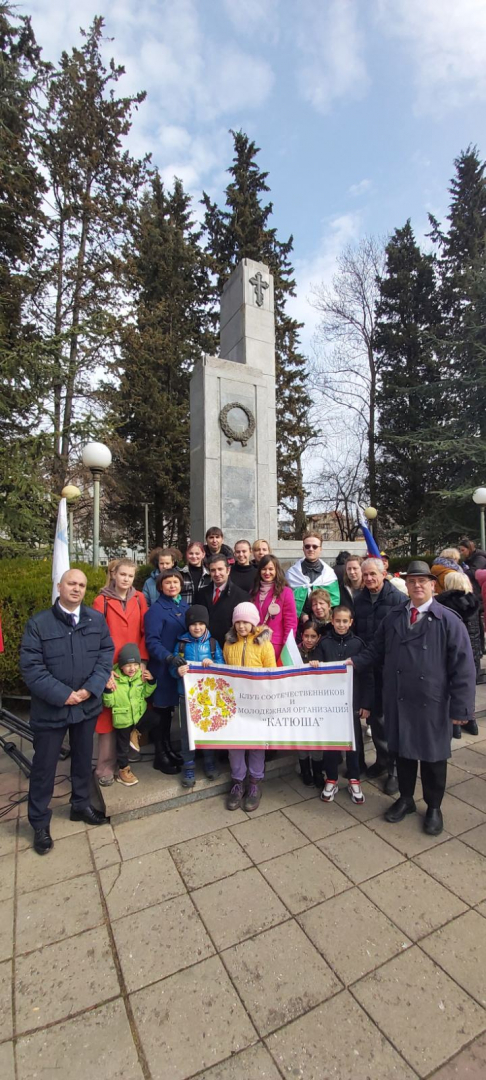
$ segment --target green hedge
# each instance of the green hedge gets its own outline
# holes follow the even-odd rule
[[[0,604],[5,652],[0,655],[0,683],[3,693],[26,693],[19,671],[19,649],[24,627],[29,617],[40,610],[50,607],[51,601],[52,582],[51,578],[52,564],[50,558],[38,561],[23,557],[2,560],[0,578]],[[104,567],[94,570],[92,566],[77,562],[75,566],[86,574],[88,581],[85,601],[89,606],[105,582],[106,574]]]
[[[412,560],[412,556],[408,555],[403,555],[401,556],[390,556],[389,561],[389,572],[391,573],[404,572]],[[435,554],[421,554],[414,557],[415,559],[427,562],[429,566],[433,565],[436,557]]]

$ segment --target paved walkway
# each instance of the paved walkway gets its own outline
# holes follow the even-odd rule
[[[106,1080],[297,1080],[412,1080],[415,1076],[437,1080],[485,1080],[486,1060],[486,720],[481,720],[481,736],[456,743],[443,810],[447,830],[437,841],[423,835],[420,813],[393,827],[381,819],[388,802],[377,786],[365,782],[366,806],[352,806],[344,786],[335,803],[326,807],[294,776],[268,781],[258,813],[227,812],[221,796],[95,830],[68,821],[68,806],[58,804],[53,817],[54,852],[41,859],[33,853],[24,805],[0,825],[0,1077],[4,1080],[86,1080],[96,1075]],[[7,758],[0,758],[0,790],[10,791]]]

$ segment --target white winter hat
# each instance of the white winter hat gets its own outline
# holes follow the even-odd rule
[[[252,626],[256,627],[260,621],[260,616],[258,610],[255,605],[249,602],[242,602],[235,607],[232,618],[233,625],[238,621],[250,623]]]

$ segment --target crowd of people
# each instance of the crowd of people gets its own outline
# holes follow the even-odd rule
[[[90,608],[85,605],[86,577],[80,570],[67,570],[59,584],[59,596],[52,608],[32,617],[25,628],[21,651],[21,673],[30,692],[34,752],[27,810],[38,855],[52,849],[50,804],[60,750],[68,731],[71,750],[71,817],[98,826],[107,818],[90,804],[93,739],[98,734],[95,776],[101,788],[117,782],[129,788],[139,782],[134,765],[144,739],[154,742],[153,768],[167,774],[180,774],[183,787],[191,789],[196,782],[195,753],[189,746],[183,679],[192,663],[271,668],[282,664],[282,650],[291,633],[296,637],[303,664],[317,665],[339,661],[353,666],[353,701],[355,749],[347,753],[345,765],[348,795],[357,806],[365,801],[361,777],[384,778],[385,793],[399,796],[384,816],[393,824],[415,810],[413,795],[419,761],[427,810],[423,828],[433,836],[443,829],[441,809],[451,734],[459,738],[463,727],[475,734],[474,699],[484,641],[482,613],[486,592],[486,556],[465,538],[457,548],[443,549],[432,566],[414,559],[403,577],[388,574],[388,555],[362,558],[342,552],[333,568],[322,559],[322,539],[310,531],[303,538],[303,555],[285,572],[266,540],[239,540],[232,549],[225,544],[222,530],[215,526],[207,531],[204,543],[190,539],[183,568],[181,552],[173,548],[156,548],[151,554],[152,570],[141,591],[134,587],[136,565],[126,558],[111,561],[106,583]],[[227,809],[255,810],[260,803],[265,766],[264,749],[230,749],[231,789],[227,797]],[[299,758],[302,783],[317,786],[323,803],[333,802],[338,789],[339,751],[301,751]],[[220,771],[217,756],[209,747],[201,759],[206,777],[214,780]],[[365,769],[363,724],[369,728],[376,753],[376,760]],[[176,705],[179,719],[178,740],[172,736]]]

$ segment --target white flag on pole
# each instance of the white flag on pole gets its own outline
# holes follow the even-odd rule
[[[58,594],[57,586],[64,572],[70,569],[68,541],[67,502],[65,498],[61,498],[59,505],[55,539],[54,546],[52,568],[52,603],[54,604]]]

